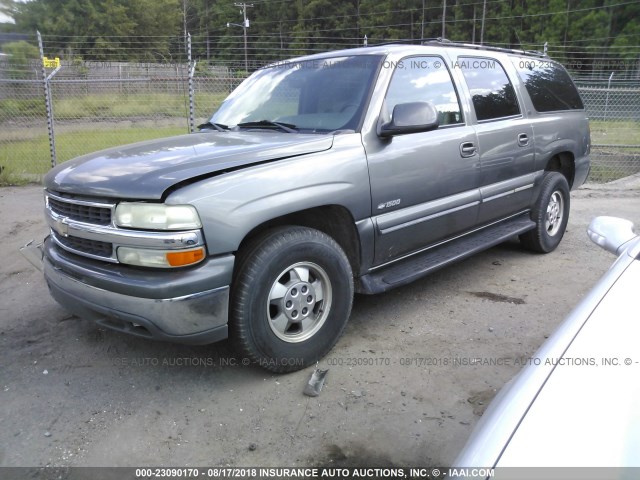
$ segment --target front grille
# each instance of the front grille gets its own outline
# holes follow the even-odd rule
[[[58,242],[64,246],[80,254],[84,254],[108,258],[112,257],[113,247],[112,243],[86,239],[71,236],[65,237],[59,235],[54,232],[55,237]]]
[[[111,224],[111,209],[105,207],[91,206],[75,203],[71,200],[68,201],[50,197],[48,199],[49,207],[54,213],[81,222],[106,226]]]

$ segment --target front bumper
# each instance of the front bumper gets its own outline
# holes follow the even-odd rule
[[[45,278],[53,298],[70,312],[81,318],[94,321],[104,327],[143,337],[186,344],[209,344],[228,337],[228,301],[234,261],[233,255],[210,258],[195,267],[168,271],[135,268],[130,266],[109,264],[73,255],[61,249],[48,237],[42,247]]]

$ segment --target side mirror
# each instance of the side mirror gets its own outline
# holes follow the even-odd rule
[[[634,230],[634,225],[631,221],[615,217],[601,216],[593,219],[590,224],[587,230],[588,235],[591,241],[607,251],[616,255],[620,255],[624,249],[625,245],[636,237]]]
[[[434,106],[428,102],[410,102],[412,103],[397,104],[393,110],[392,120],[390,122],[383,124],[379,127],[378,135],[383,138],[390,137],[397,135],[424,132],[435,129],[439,126],[438,113]]]

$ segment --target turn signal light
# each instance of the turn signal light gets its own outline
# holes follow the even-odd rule
[[[175,267],[184,266],[194,264],[199,262],[204,259],[204,249],[203,247],[194,250],[182,251],[170,252],[166,254],[166,259],[170,266]]]

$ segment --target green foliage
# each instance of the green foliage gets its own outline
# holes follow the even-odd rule
[[[443,0],[346,0],[338,3],[327,0],[258,1],[246,9],[252,24],[248,30],[248,53],[250,70],[272,61],[292,56],[361,45],[366,34],[370,45],[396,40],[440,37],[445,24],[445,37],[455,41],[480,43],[481,35],[485,43],[509,47],[541,50],[546,42],[553,57],[585,71],[599,70],[606,55],[636,61],[640,31],[640,3],[615,0],[512,0],[483,2],[476,0],[447,0],[443,19]],[[79,55],[86,60],[138,60],[151,61],[184,59],[183,28],[192,33],[194,57],[200,61],[219,62],[233,61],[240,68],[244,68],[244,46],[241,9],[231,0],[32,0],[28,1],[0,0],[1,7],[15,18],[17,31],[30,32],[39,29],[46,38],[47,53],[67,58]],[[486,3],[484,29],[481,21]]]
[[[30,98],[26,99],[8,98],[0,101],[0,118],[7,119],[17,117],[46,118],[45,106],[43,98]]]
[[[8,55],[8,69],[7,73],[10,78],[33,78],[32,66],[37,64],[36,62],[39,58],[39,52],[38,48],[25,41],[20,41],[7,43],[3,45],[3,52]]]
[[[17,30],[29,32],[38,30],[45,36],[51,36],[46,48],[65,58],[79,55],[87,59],[98,60],[147,60],[165,57],[170,55],[170,43],[167,37],[179,33],[181,12],[179,0],[34,0],[24,3],[14,2],[12,15],[15,20]]]
[[[30,60],[39,58],[39,51],[37,47],[25,41],[21,40],[21,41],[7,43],[3,45],[3,51],[12,57],[13,61],[17,63],[25,63]]]

